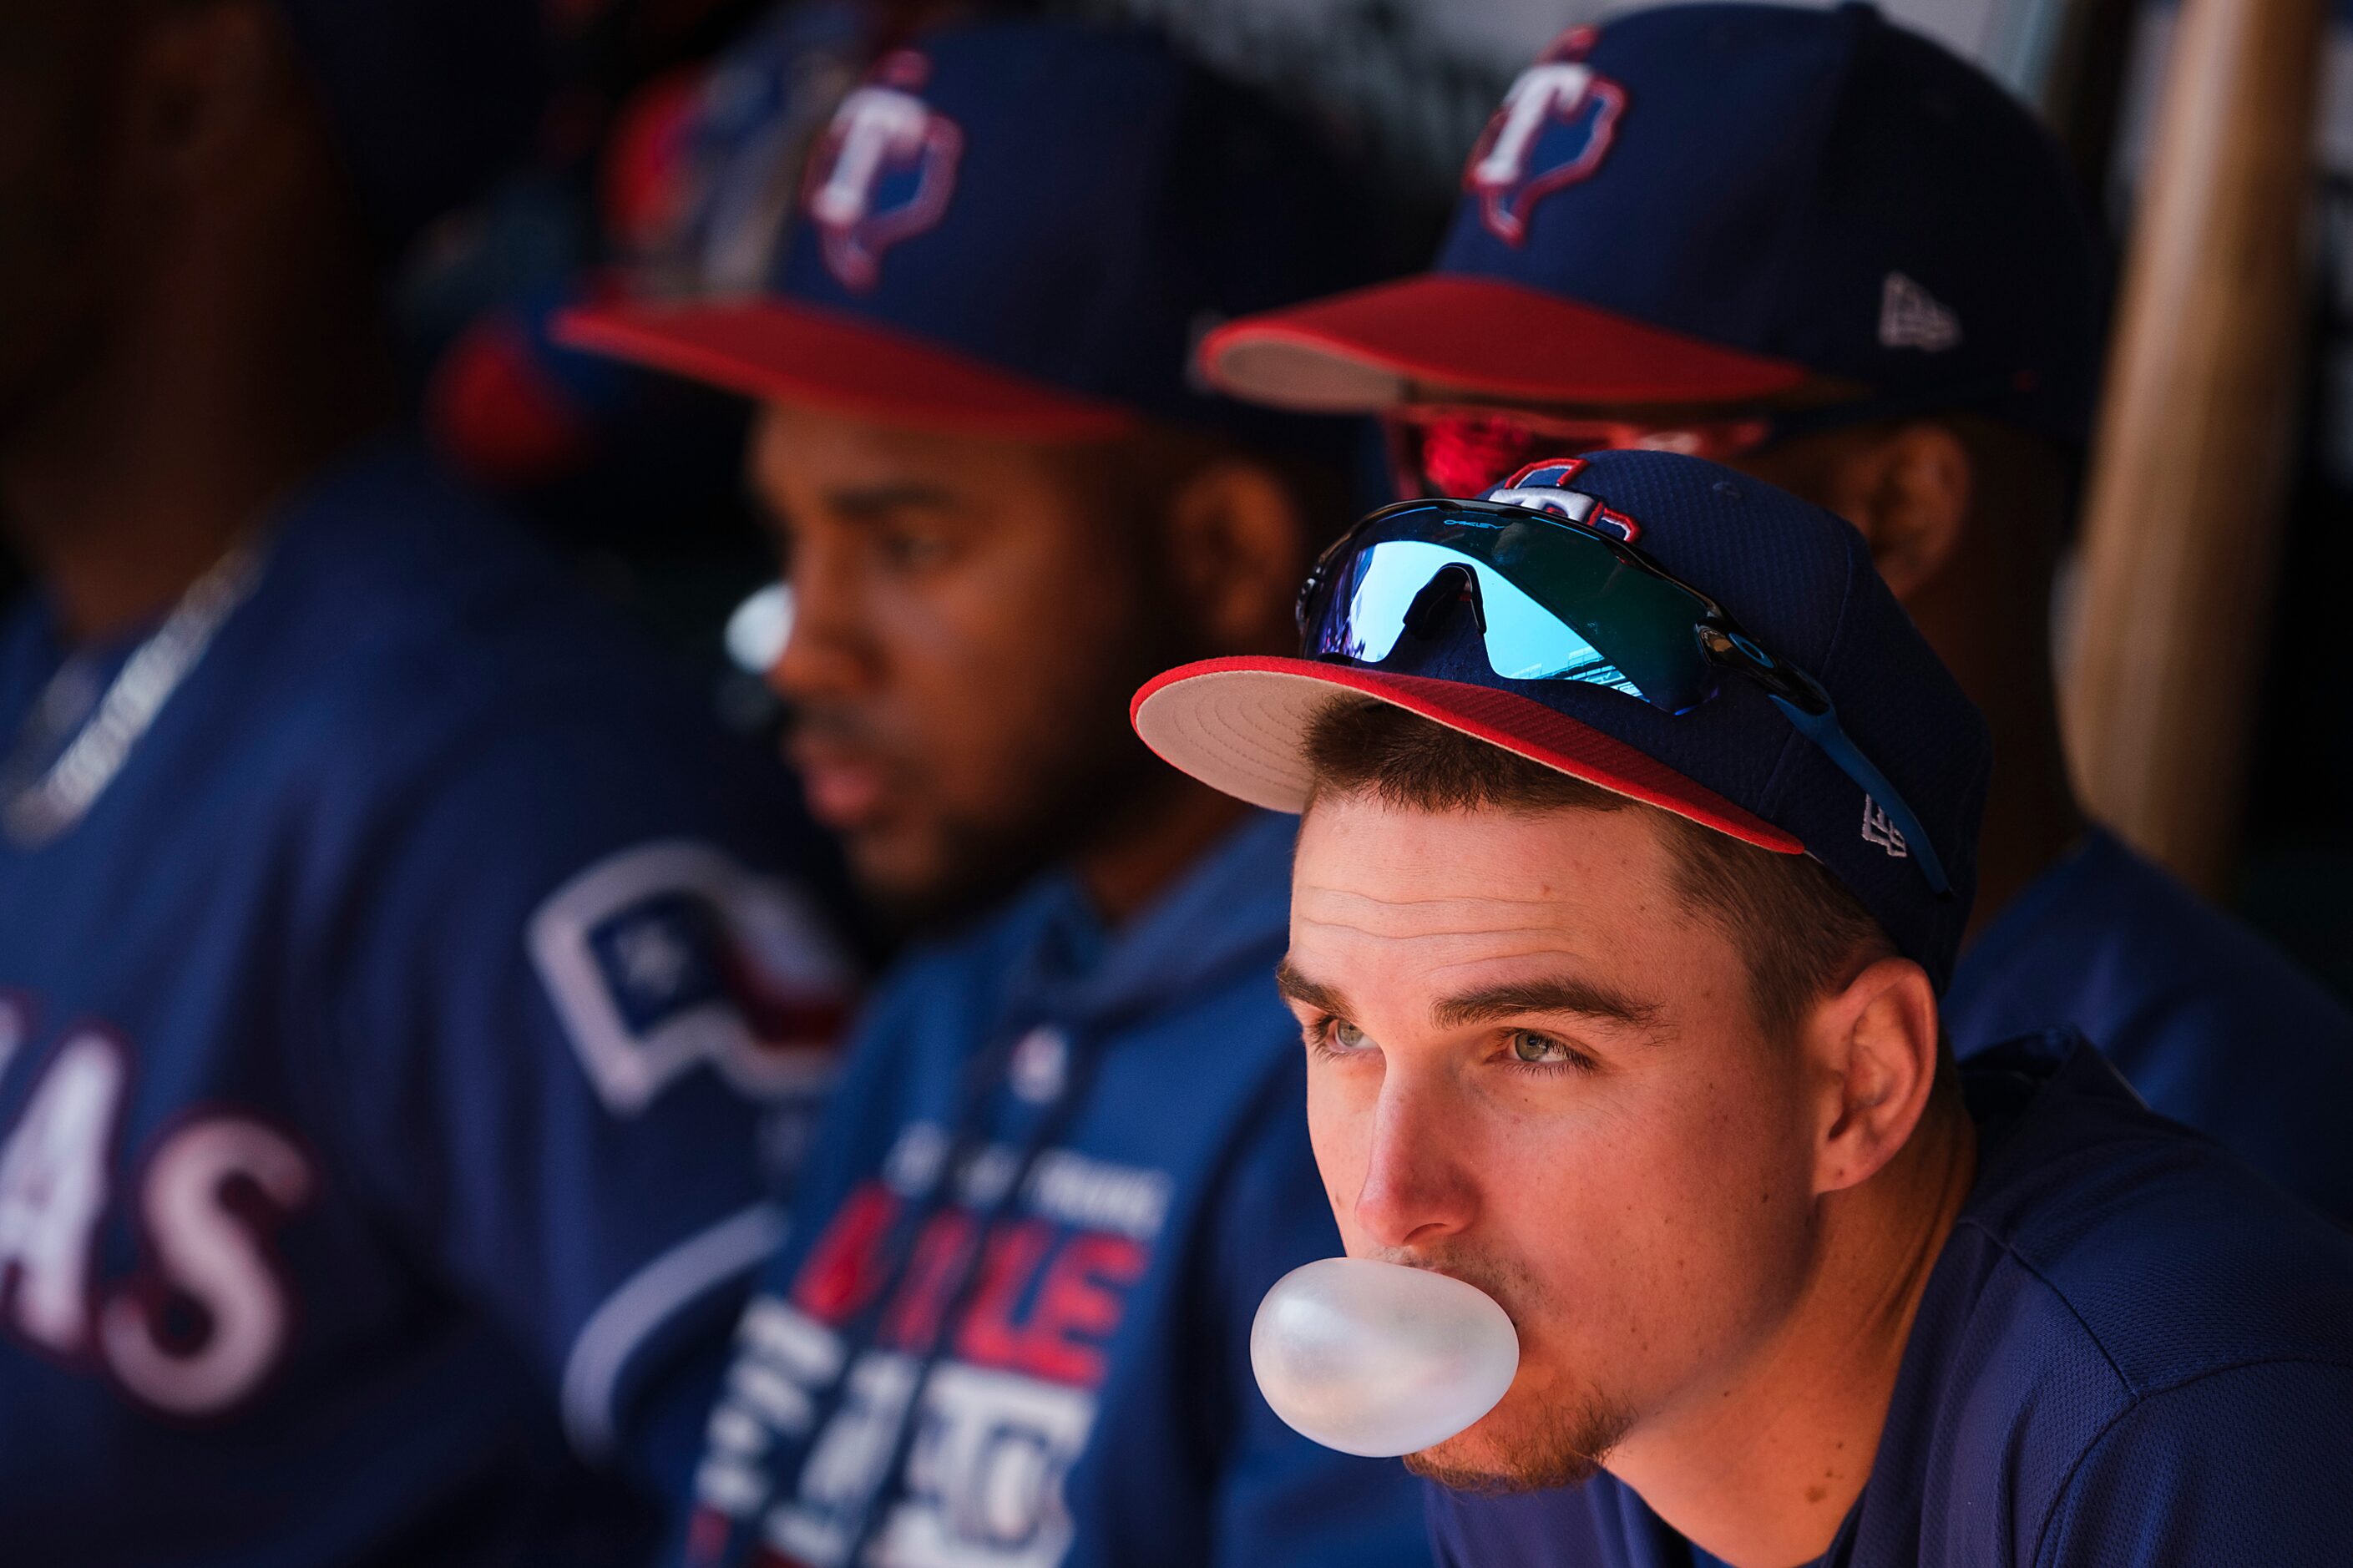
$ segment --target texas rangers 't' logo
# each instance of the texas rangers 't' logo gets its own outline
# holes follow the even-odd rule
[[[1513,245],[1525,244],[1531,210],[1545,195],[1595,174],[1608,152],[1628,100],[1620,84],[1598,74],[1583,59],[1598,34],[1593,26],[1579,26],[1564,35],[1514,83],[1474,148],[1464,176],[1464,188],[1479,196],[1482,221],[1490,231]]]
[[[1584,526],[1613,535],[1630,544],[1640,538],[1642,528],[1634,519],[1602,503],[1599,498],[1569,487],[1588,464],[1583,458],[1542,459],[1524,466],[1502,485],[1486,491],[1482,500],[1556,515]]]
[[[929,60],[917,52],[902,50],[886,58],[877,68],[875,80],[847,94],[810,161],[804,200],[807,212],[820,232],[826,266],[846,287],[861,292],[877,283],[881,253],[890,246],[933,226],[943,216],[953,188],[964,137],[958,126],[913,94],[929,74]]]

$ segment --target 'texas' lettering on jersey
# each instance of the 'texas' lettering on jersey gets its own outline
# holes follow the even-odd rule
[[[842,1563],[888,1468],[920,1381],[922,1399],[897,1500],[875,1533],[871,1563],[915,1568],[1044,1568],[1061,1560],[1071,1537],[1062,1483],[1088,1438],[1108,1368],[1107,1347],[1149,1262],[1168,1204],[1165,1175],[1055,1149],[1036,1161],[1008,1216],[978,1239],[979,1215],[992,1206],[1018,1163],[1012,1149],[986,1148],[958,1173],[955,1194],[926,1218],[892,1287],[885,1244],[911,1206],[920,1207],[941,1177],[947,1139],[934,1124],[905,1128],[881,1176],[854,1189],[807,1254],[786,1297],[763,1296],[748,1310],[698,1477],[697,1541],[709,1542],[758,1511],[761,1561],[828,1568]],[[771,1450],[804,1440],[836,1384],[842,1390],[791,1495],[772,1496]],[[875,1325],[843,1377],[847,1324],[857,1319]],[[965,1307],[954,1322],[940,1321],[946,1298],[968,1277]],[[920,1369],[934,1348],[938,1356],[927,1380]]]
[[[21,1055],[32,1075],[18,1109],[0,1128],[0,1328],[53,1360],[100,1368],[141,1403],[177,1416],[205,1416],[231,1407],[265,1380],[283,1354],[292,1313],[290,1293],[269,1253],[269,1233],[310,1197],[315,1178],[309,1159],[293,1142],[257,1119],[222,1109],[182,1116],[147,1148],[118,1190],[120,1112],[134,1064],[128,1047],[96,1026],[69,1029],[45,1061],[31,1058],[33,1010],[27,998],[0,995],[0,1075]],[[109,1214],[127,1214],[139,1237],[142,1264],[123,1279],[99,1279],[99,1242]]]

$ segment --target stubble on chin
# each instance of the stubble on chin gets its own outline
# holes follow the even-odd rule
[[[1593,1388],[1568,1377],[1540,1378],[1538,1387],[1515,1387],[1493,1411],[1457,1436],[1404,1458],[1410,1472],[1457,1491],[1491,1495],[1574,1487],[1593,1478],[1633,1423],[1633,1412]],[[1451,1252],[1413,1253],[1395,1248],[1374,1254],[1386,1261],[1437,1269],[1482,1289],[1505,1308],[1526,1345],[1528,1322],[1553,1311],[1547,1293],[1531,1272],[1513,1261],[1465,1248]]]
[[[1404,1464],[1411,1473],[1459,1492],[1494,1495],[1563,1489],[1582,1484],[1601,1471],[1608,1457],[1632,1423],[1630,1414],[1597,1395],[1587,1394],[1567,1402],[1541,1405],[1523,1417],[1507,1419],[1507,1428],[1491,1434],[1481,1430],[1497,1418],[1493,1415],[1458,1437],[1405,1457]]]

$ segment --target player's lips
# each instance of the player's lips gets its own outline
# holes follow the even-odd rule
[[[841,831],[851,831],[871,821],[882,809],[889,784],[887,770],[874,758],[856,749],[811,739],[800,739],[791,746],[792,758],[802,777],[805,798],[811,814],[824,826]]]
[[[1522,1326],[1519,1313],[1514,1308],[1517,1292],[1505,1287],[1498,1276],[1499,1271],[1492,1267],[1462,1268],[1460,1261],[1441,1262],[1413,1255],[1402,1248],[1373,1247],[1361,1254],[1351,1254],[1444,1276],[1472,1286],[1495,1301],[1525,1338],[1526,1331]]]
[[[805,798],[813,816],[828,826],[845,830],[856,827],[877,814],[884,790],[884,780],[879,768],[854,763],[803,763]]]

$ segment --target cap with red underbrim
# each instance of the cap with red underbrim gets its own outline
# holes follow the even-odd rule
[[[1210,383],[1237,396],[1303,412],[1369,412],[1398,405],[1430,388],[1563,404],[1699,403],[1754,399],[1788,391],[1809,379],[1809,369],[1795,363],[1724,347],[1520,284],[1485,278],[1429,275],[1378,285],[1228,323],[1204,338],[1199,361]]]
[[[1926,410],[1978,410],[2075,444],[2084,437],[2098,380],[2104,273],[2095,215],[2079,199],[2063,151],[2017,97],[1968,60],[1886,20],[1873,5],[1669,5],[1639,7],[1556,38],[1509,89],[1469,156],[1455,216],[1425,279],[1235,321],[1203,346],[1211,384],[1279,406],[1372,412],[1419,396],[1563,405],[1747,403],[1787,392],[1810,374]]]
[[[1638,562],[1707,597],[1776,663],[1810,677],[1826,700],[1813,721],[1762,683],[1728,670],[1690,706],[1672,711],[1605,679],[1523,678],[1497,672],[1478,593],[1421,604],[1377,664],[1349,658],[1364,602],[1355,548],[1326,563],[1331,594],[1312,599],[1299,657],[1230,658],[1180,667],[1146,685],[1131,706],[1135,730],[1163,759],[1213,787],[1269,809],[1301,810],[1313,786],[1305,740],[1332,702],[1376,700],[1767,850],[1810,857],[1848,889],[1940,989],[1948,980],[1975,888],[1975,846],[1992,754],[1984,722],[1882,579],[1859,532],[1828,511],[1736,471],[1676,453],[1611,449],[1564,463],[1512,492],[1514,504],[1546,506],[1540,494],[1608,508],[1639,532]],[[1378,533],[1357,543],[1461,537],[1458,502],[1404,502],[1367,521]],[[1545,512],[1532,510],[1508,556],[1540,577]],[[1573,629],[1611,619],[1569,608],[1560,618]]]
[[[1097,438],[1134,428],[1140,417],[1128,407],[1047,384],[866,320],[773,298],[674,305],[635,303],[582,308],[559,318],[554,336],[567,346],[600,353],[765,401],[820,405],[896,426],[1039,440]]]
[[[1131,719],[1139,735],[1166,762],[1222,793],[1268,809],[1299,813],[1309,799],[1314,776],[1303,749],[1312,722],[1329,703],[1353,695],[1395,706],[1629,798],[1668,811],[1761,847],[1782,853],[1804,853],[1800,839],[1609,735],[1515,693],[1447,680],[1295,658],[1229,658],[1190,664],[1164,673],[1139,689],[1132,703]]]

